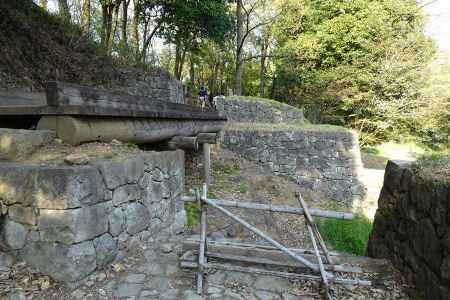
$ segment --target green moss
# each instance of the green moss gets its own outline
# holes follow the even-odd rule
[[[358,215],[352,220],[325,219],[327,220],[318,223],[319,230],[324,240],[332,246],[335,250],[357,255],[365,255],[369,236],[372,229],[372,223],[368,218],[362,215]]]

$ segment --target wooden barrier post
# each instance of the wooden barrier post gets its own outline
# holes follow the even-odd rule
[[[207,188],[209,188],[210,181],[211,165],[211,145],[208,143],[204,143],[203,146],[203,153],[204,157],[203,161],[204,165],[204,183],[205,183]]]
[[[206,243],[207,221],[207,206],[204,201],[207,197],[207,186],[205,182],[203,185],[202,195],[200,200],[201,214],[201,229],[199,249],[199,257],[197,279],[197,293],[202,296],[203,292],[203,281],[206,269],[208,268],[206,266],[207,262],[205,255],[206,251]]]

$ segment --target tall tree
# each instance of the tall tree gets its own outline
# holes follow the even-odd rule
[[[307,112],[313,112],[319,122],[348,126],[360,131],[361,144],[368,144],[398,136],[399,130],[408,130],[414,122],[411,113],[423,100],[419,92],[422,80],[421,72],[429,61],[433,52],[432,42],[423,34],[423,17],[415,0],[395,0],[383,1],[361,0],[348,1],[332,0],[303,0],[288,2],[283,10],[285,13],[278,19],[277,50],[281,55],[276,62],[277,92],[276,97],[305,107]]]
[[[245,40],[243,36],[243,27],[244,21],[243,8],[244,10],[243,0],[237,0],[236,13],[236,60],[235,83],[235,95],[242,95],[242,83],[243,61],[243,46]]]
[[[119,8],[121,0],[100,0],[102,15],[101,39],[101,43],[106,51],[109,52],[112,41],[114,37],[114,32],[116,28]]]
[[[135,50],[136,54],[136,58],[140,57],[139,56],[139,45],[140,41],[139,36],[139,26],[141,11],[141,5],[139,1],[140,0],[133,0],[133,8],[134,6],[132,25],[132,38],[133,46]]]
[[[260,82],[259,89],[259,95],[260,97],[264,97],[265,85],[266,67],[268,54],[269,47],[270,37],[268,34],[263,34],[263,35],[260,40],[260,46],[261,50],[260,59],[260,73],[259,78]]]
[[[127,33],[128,15],[128,8],[131,0],[123,0],[122,9],[122,26],[121,31],[122,35],[121,40],[124,46],[127,47],[128,47]]]
[[[205,0],[201,1],[191,0],[176,0],[172,1],[156,0],[143,0],[141,11],[143,19],[152,24],[152,29],[143,42],[144,51],[155,35],[164,38],[167,42],[175,45],[175,56],[174,75],[180,80],[185,60],[188,52],[197,50],[201,41],[207,39],[219,43],[225,42],[232,31],[233,27],[233,19],[226,1],[224,0]]]
[[[258,29],[273,22],[276,19],[277,11],[274,6],[268,9],[266,0],[249,0],[245,2],[242,0],[236,0],[236,58],[235,81],[235,95],[242,95],[242,75],[245,61],[249,59],[244,56],[245,46],[248,38]]]
[[[84,33],[89,33],[91,25],[91,0],[83,0],[82,10],[81,15],[80,24],[81,22],[81,27]]]

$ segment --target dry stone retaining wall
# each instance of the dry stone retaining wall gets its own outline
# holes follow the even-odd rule
[[[184,155],[182,151],[150,152],[112,159],[91,161],[90,165],[80,166],[29,165],[18,163],[0,163],[0,196],[2,225],[0,242],[11,252],[38,270],[66,282],[76,282],[94,271],[105,267],[126,250],[128,244],[136,239],[164,238],[183,229],[185,221],[185,212],[180,198],[183,192],[184,180]]]
[[[217,110],[231,121],[238,122],[276,123],[297,124],[306,122],[305,121],[304,115],[302,110],[286,104],[267,99],[252,98],[246,97],[233,96],[231,97],[217,97]]]
[[[431,178],[425,178],[412,172],[410,164],[404,162],[390,161],[386,168],[384,183],[379,200],[378,207],[368,247],[368,254],[373,257],[389,259],[408,279],[424,292],[424,299],[442,300],[450,298],[450,186],[448,182],[438,181]]]
[[[237,123],[225,129],[222,144],[227,148],[260,165],[263,171],[290,178],[303,187],[311,189],[318,193],[320,192],[331,201],[335,201],[348,207],[359,206],[365,195],[365,188],[359,180],[358,175],[362,166],[361,161],[357,136],[353,132],[340,127],[328,126],[283,126],[267,124],[249,124]]]
[[[140,74],[138,73],[125,73],[121,74],[121,78],[110,87],[113,90],[129,94],[149,97],[149,99],[173,102],[176,103],[185,103],[183,88],[182,83],[171,76],[168,72],[159,69],[155,69],[145,73]]]

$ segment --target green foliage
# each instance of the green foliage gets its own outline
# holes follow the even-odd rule
[[[188,228],[192,228],[196,226],[199,222],[200,210],[198,203],[194,202],[189,202],[184,205],[187,217],[187,224]]]
[[[418,125],[415,119],[417,111],[424,103],[419,91],[423,83],[422,72],[433,54],[433,46],[423,33],[423,18],[415,0],[391,0],[383,1],[361,0],[352,1],[332,0],[290,0],[285,5],[284,12],[277,25],[279,47],[276,52],[280,58],[276,62],[277,87],[275,97],[306,107],[307,112],[314,112],[316,121],[353,127],[362,133],[361,144],[371,144],[397,136],[399,132],[414,132]]]
[[[153,22],[158,25],[157,35],[165,39],[166,43],[181,44],[190,49],[195,49],[198,45],[199,41],[203,39],[207,39],[223,45],[231,33],[233,28],[233,17],[225,0],[206,0],[202,1],[188,0],[176,0],[172,1],[156,0],[141,0],[139,3],[139,9],[142,13],[142,19],[144,20],[150,16],[153,17]]]
[[[372,223],[368,218],[362,215],[358,215],[352,220],[348,220],[328,219],[318,223],[319,231],[326,242],[332,245],[333,249],[357,255],[365,255],[367,245],[370,233],[372,229]]]

